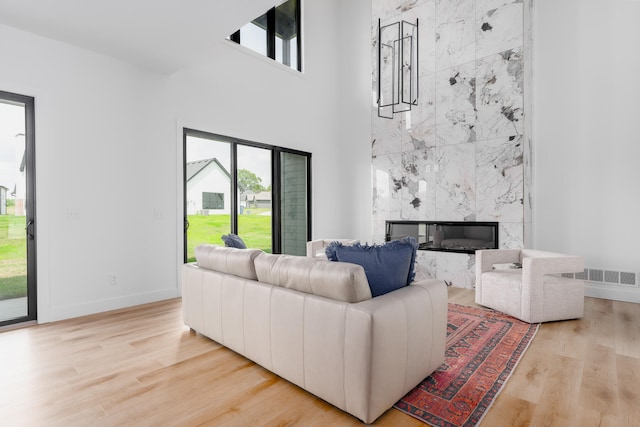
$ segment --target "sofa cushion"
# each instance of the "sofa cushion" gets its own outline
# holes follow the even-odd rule
[[[359,302],[371,298],[371,293],[365,273],[361,266],[352,264],[336,264],[324,259],[285,255],[276,255],[263,253],[255,259],[257,279],[261,282],[296,290],[345,302]]]
[[[246,249],[247,247],[245,243],[238,235],[231,233],[230,234],[222,235],[221,239],[222,239],[225,244],[226,247],[233,247],[241,249]]]
[[[327,246],[326,250],[327,258],[331,261],[337,261],[357,264],[363,266],[373,297],[379,296],[405,286],[412,282],[415,276],[414,268],[417,246],[415,238],[411,237],[406,237],[400,240],[396,240],[380,245],[366,245],[356,244],[349,246],[343,245],[338,242],[334,242]]]
[[[254,259],[263,252],[257,249],[240,249],[228,247],[222,247],[209,244],[202,244],[195,247],[195,256],[198,266],[204,268],[224,273],[231,274],[252,280],[257,280]]]

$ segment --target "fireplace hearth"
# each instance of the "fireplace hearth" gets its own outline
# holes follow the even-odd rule
[[[471,254],[480,249],[498,249],[498,222],[471,222],[449,221],[398,221],[386,220],[386,241],[397,240],[409,236],[414,237],[418,243],[418,249],[435,251],[465,253]]]

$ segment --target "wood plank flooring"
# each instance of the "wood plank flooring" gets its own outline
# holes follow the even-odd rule
[[[362,426],[359,421],[216,343],[189,330],[182,322],[181,301],[175,299],[66,321],[0,332],[0,424],[4,426],[103,426],[126,425],[157,426],[253,426],[257,425],[280,426]],[[585,317],[579,320],[543,324],[512,376],[482,422],[480,426],[640,426],[640,305],[586,298]],[[391,408],[376,422],[375,426],[424,426],[420,421]],[[473,291],[450,287],[449,302],[475,306]]]

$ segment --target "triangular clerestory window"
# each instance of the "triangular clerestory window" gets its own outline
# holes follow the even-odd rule
[[[272,8],[264,14],[251,21],[230,36],[229,39],[256,52],[273,59],[280,63],[297,70],[301,72],[301,25],[300,0],[288,0],[285,2]]]

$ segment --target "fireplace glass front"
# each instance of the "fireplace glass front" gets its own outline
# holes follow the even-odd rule
[[[498,222],[492,222],[416,221],[386,221],[386,241],[397,240],[409,236],[414,237],[418,243],[420,250],[446,251],[450,252],[471,253],[481,249],[498,249]]]

